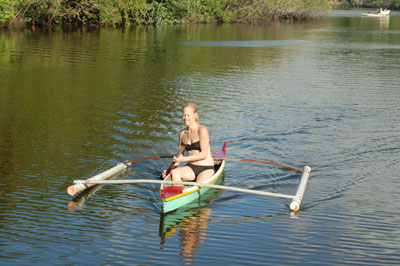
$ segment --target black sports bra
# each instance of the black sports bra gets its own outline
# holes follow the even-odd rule
[[[197,150],[201,151],[200,150],[200,141],[196,141],[196,142],[191,143],[193,144],[187,144],[185,148],[186,151]]]

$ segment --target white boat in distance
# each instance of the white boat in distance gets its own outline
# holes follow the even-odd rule
[[[372,12],[365,13],[361,13],[362,16],[381,17],[388,17],[390,13],[390,10],[385,9],[384,11],[381,7],[377,12],[371,13]]]

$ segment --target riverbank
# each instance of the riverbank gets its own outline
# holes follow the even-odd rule
[[[365,1],[359,0],[333,0],[329,2],[331,4],[333,8],[337,9],[356,8],[381,8],[379,7],[386,8],[392,10],[400,10],[400,1],[393,0],[382,2],[374,0],[363,0]]]
[[[32,0],[15,1],[9,0],[0,0],[0,24],[4,27],[47,26],[58,26],[67,24],[97,26],[151,25],[180,24],[225,22],[234,23],[254,23],[262,21],[270,21],[283,19],[288,20],[302,20],[324,14],[332,8],[329,0],[318,0],[310,2],[302,0],[288,1],[274,0],[270,1],[260,0],[247,0],[243,1],[233,0],[180,0],[148,1],[144,0],[132,1],[121,0],[117,1],[79,0]]]

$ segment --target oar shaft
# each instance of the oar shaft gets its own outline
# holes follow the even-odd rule
[[[202,183],[194,182],[190,182],[168,181],[159,180],[141,179],[136,179],[134,180],[78,180],[74,181],[75,183],[88,184],[125,184],[148,183],[160,184],[164,183],[174,185],[190,185],[202,187],[207,187],[217,189],[227,190],[240,192],[261,195],[275,197],[290,199],[294,199],[296,196],[284,194],[268,192],[234,187],[219,185]]]
[[[131,160],[123,162],[126,164],[129,164],[142,161],[146,160],[155,159],[172,158],[173,158],[173,155],[168,155],[164,156],[159,156],[147,157]]]
[[[230,158],[220,158],[214,157],[215,160],[223,160],[229,161],[242,162],[259,163],[272,165],[282,167],[287,169],[294,170],[300,172],[304,172],[301,169],[281,164],[267,161],[259,160],[248,159]],[[173,155],[167,155],[165,156],[160,156],[146,157],[132,160],[123,162],[126,164],[129,164],[146,160],[157,159],[169,158],[173,158]],[[171,171],[175,163],[171,163],[170,167],[172,168],[170,169]],[[184,147],[181,152],[176,155],[178,155],[183,153]]]
[[[230,158],[225,158],[226,161],[244,162],[259,163],[272,165],[282,167],[287,169],[294,170],[300,172],[304,172],[301,169],[285,165],[271,162],[259,160],[246,159]],[[217,159],[216,157],[215,159]]]

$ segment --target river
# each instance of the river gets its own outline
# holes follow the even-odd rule
[[[392,12],[390,18],[360,17],[361,10],[335,10],[327,19],[305,22],[246,25],[190,25],[113,29],[49,30],[0,31],[0,264],[5,265],[398,265],[400,261],[400,192],[400,12]],[[167,215],[162,215],[157,185],[104,185],[72,198],[65,190],[76,179],[85,179],[112,167],[121,161],[176,153],[178,132],[182,128],[181,107],[187,101],[195,102],[199,109],[200,122],[209,128],[212,150],[219,149],[226,140],[228,157],[264,160],[302,168],[307,165],[313,168],[300,213],[289,213],[289,200],[227,191],[211,191],[200,201]],[[228,161],[222,181],[223,185],[290,194],[297,192],[299,173],[274,166]],[[119,175],[121,179],[157,179],[161,171],[169,165],[170,159],[140,161]]]

